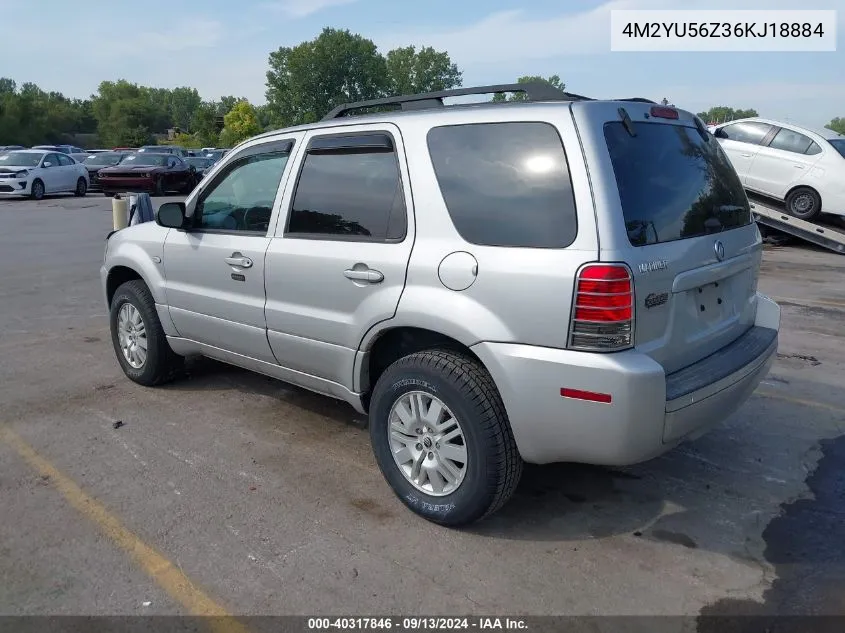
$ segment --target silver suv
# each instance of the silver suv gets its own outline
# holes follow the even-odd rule
[[[776,355],[781,312],[777,304],[757,292],[762,242],[741,183],[718,142],[692,114],[641,99],[601,101],[529,84],[465,89],[344,105],[318,123],[271,132],[243,142],[218,163],[183,203],[163,203],[154,221],[117,231],[108,239],[101,275],[116,356],[128,378],[143,385],[157,385],[177,375],[185,355],[206,355],[345,401],[368,418],[372,446],[383,476],[404,504],[430,521],[453,526],[476,521],[498,510],[516,489],[524,464],[568,461],[621,466],[648,460],[724,420],[746,400],[767,373]],[[444,105],[444,97],[520,90],[528,97],[520,102]],[[347,116],[368,107],[382,112]]]

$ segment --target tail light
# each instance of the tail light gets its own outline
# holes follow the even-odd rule
[[[569,347],[576,350],[605,352],[618,351],[630,348],[633,344],[634,318],[634,306],[633,277],[629,268],[623,264],[588,264],[580,269],[577,275],[570,329]]]

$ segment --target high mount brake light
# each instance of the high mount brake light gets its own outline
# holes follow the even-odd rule
[[[669,107],[661,106],[653,106],[650,110],[650,115],[653,117],[671,119],[675,120],[679,119],[679,114],[677,110],[673,108]]]

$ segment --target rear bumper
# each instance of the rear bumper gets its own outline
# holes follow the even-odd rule
[[[780,309],[773,301],[759,294],[756,323],[751,330],[722,350],[667,377],[662,366],[647,356],[634,350],[612,354],[594,354],[531,346],[497,343],[481,343],[472,348],[489,370],[500,390],[521,456],[529,463],[578,462],[607,465],[628,465],[648,460],[665,452],[683,441],[697,437],[726,419],[745,402],[769,371],[777,352]],[[608,403],[561,397],[562,388],[605,394],[612,398]]]

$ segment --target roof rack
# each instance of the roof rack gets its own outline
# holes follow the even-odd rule
[[[652,100],[640,97],[633,97],[629,98],[613,99],[615,101],[623,101],[634,102],[647,103],[656,104],[656,102]]]
[[[398,106],[403,110],[419,110],[444,107],[443,98],[511,92],[525,93],[529,101],[570,101],[593,100],[588,97],[562,91],[545,82],[528,83],[506,84],[454,89],[441,91],[382,98],[339,105],[326,115],[322,120],[329,120],[339,118],[353,111],[374,107],[389,106]]]

